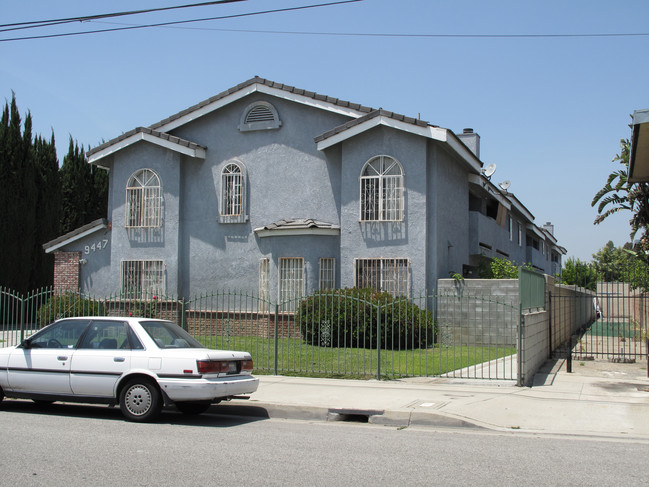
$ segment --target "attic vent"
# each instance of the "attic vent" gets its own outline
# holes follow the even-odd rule
[[[274,115],[268,106],[259,105],[254,107],[250,110],[246,116],[245,123],[263,122],[274,121],[275,119]]]
[[[269,102],[259,101],[248,106],[244,111],[241,118],[239,129],[241,131],[268,130],[279,128],[282,124],[279,118],[277,111]]]

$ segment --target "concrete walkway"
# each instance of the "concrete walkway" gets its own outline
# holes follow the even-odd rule
[[[649,382],[646,363],[616,364],[605,362],[573,362],[573,373],[567,374],[564,361],[549,362],[536,377],[534,387],[517,387],[513,381],[495,381],[443,378],[417,378],[388,381],[371,381],[302,378],[279,376],[260,376],[260,388],[247,400],[236,400],[213,407],[213,412],[291,419],[360,421],[397,427],[416,426],[485,428],[491,430],[565,435],[644,439],[649,441]]]

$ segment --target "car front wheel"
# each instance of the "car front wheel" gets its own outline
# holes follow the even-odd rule
[[[197,415],[207,411],[211,405],[211,401],[188,401],[184,402],[179,402],[175,403],[177,409],[184,414],[193,415]]]
[[[120,394],[120,409],[127,420],[137,422],[146,422],[155,420],[158,416],[162,408],[162,404],[161,395],[157,387],[151,380],[143,379],[133,379],[125,385]]]

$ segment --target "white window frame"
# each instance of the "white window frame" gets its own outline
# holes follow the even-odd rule
[[[144,168],[139,170],[132,174],[127,183],[126,190],[125,221],[126,228],[156,228],[161,226],[162,220],[162,188],[160,179],[157,173],[150,169]]]
[[[370,159],[363,167],[360,178],[360,196],[359,200],[360,206],[360,221],[404,221],[404,181],[403,169],[400,163],[391,156],[380,155]]]
[[[324,290],[335,289],[335,265],[336,261],[335,258],[319,258],[319,290]]]
[[[163,260],[122,260],[120,264],[120,287],[122,296],[128,299],[152,299],[154,296],[165,293],[166,286],[165,273],[165,266]]]
[[[226,163],[221,172],[221,189],[219,215],[221,223],[243,223],[248,221],[246,209],[246,189],[247,185],[246,178],[246,167],[239,161],[233,160]]]
[[[356,287],[369,287],[383,292],[387,292],[396,297],[401,296],[409,296],[410,288],[410,261],[406,258],[361,258],[354,261],[354,281]]]
[[[258,289],[260,306],[259,304],[259,311],[264,312],[268,311],[268,305],[270,298],[269,288],[270,286],[270,262],[269,258],[261,258],[259,261],[259,274]]]
[[[297,308],[299,298],[304,297],[305,283],[305,275],[304,258],[298,257],[293,257],[289,258],[279,258],[278,286],[278,299],[282,306],[282,310],[292,310]]]

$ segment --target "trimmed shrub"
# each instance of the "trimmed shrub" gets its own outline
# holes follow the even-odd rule
[[[76,316],[106,316],[105,306],[99,301],[83,298],[77,293],[67,293],[62,295],[54,295],[42,306],[38,309],[37,316],[38,324],[43,327],[57,319]]]
[[[376,349],[379,341],[376,336],[380,333],[380,345],[381,349],[399,350],[431,347],[435,340],[436,328],[433,315],[430,311],[420,308],[404,297],[395,298],[391,294],[368,288],[347,288],[338,290],[319,291],[301,301],[297,314],[297,318],[303,339],[308,345],[332,347],[348,347]],[[380,330],[377,328],[380,320]]]

